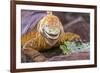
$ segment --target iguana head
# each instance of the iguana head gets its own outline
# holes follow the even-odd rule
[[[41,19],[38,25],[37,29],[42,35],[45,39],[45,40],[48,44],[52,46],[53,45],[57,42],[60,36],[63,31],[63,27],[58,17],[54,15],[51,13],[47,14],[44,18],[43,16],[43,19]]]

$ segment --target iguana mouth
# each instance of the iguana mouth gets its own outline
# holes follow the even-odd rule
[[[56,34],[50,34],[45,31],[44,30],[45,35],[50,39],[57,39],[59,36],[59,34],[54,35]]]
[[[46,37],[50,39],[58,39],[58,38],[60,34],[60,29],[56,27],[51,27],[47,28],[49,27],[44,27],[43,32]]]

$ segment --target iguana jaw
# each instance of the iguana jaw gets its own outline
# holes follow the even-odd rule
[[[45,36],[46,37],[53,40],[54,38],[54,40],[59,38],[60,32],[60,28],[54,27],[49,27],[51,28],[47,27],[44,27],[43,29],[43,33]]]
[[[57,39],[59,36],[59,34],[55,35],[50,34],[44,31],[44,32],[47,37],[47,38],[52,39]]]
[[[49,44],[51,46],[55,45],[59,38],[61,33],[61,30],[58,26],[54,27],[54,26],[49,28],[44,26],[45,27],[42,27],[40,32],[41,34],[44,38],[47,44]],[[53,29],[51,28],[55,29],[50,32],[47,30],[51,29]]]

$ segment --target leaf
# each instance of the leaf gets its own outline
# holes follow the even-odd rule
[[[63,54],[69,54],[70,52],[69,48],[65,45],[60,45],[60,49],[61,49]]]
[[[69,46],[71,43],[69,41],[65,41],[64,44],[65,46]]]

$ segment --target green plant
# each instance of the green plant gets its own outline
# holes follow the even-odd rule
[[[71,49],[69,47],[71,43],[69,41],[65,41],[63,45],[60,45],[60,49],[61,49],[63,54],[70,54],[71,53]]]
[[[85,43],[78,41],[79,42],[73,41],[74,42],[69,41],[65,41],[61,46],[60,44],[60,50],[61,48],[62,52],[64,55],[69,54],[73,52],[89,52],[90,47],[90,43],[89,42]]]

